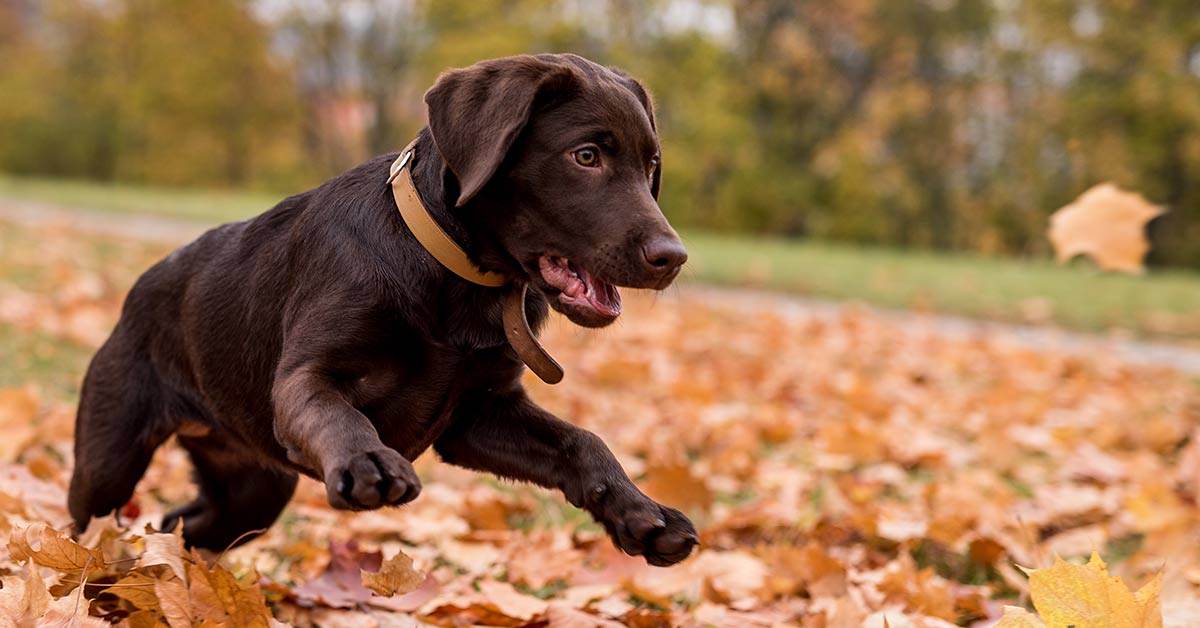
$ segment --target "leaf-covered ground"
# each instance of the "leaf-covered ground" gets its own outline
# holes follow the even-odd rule
[[[660,295],[629,294],[621,323],[603,332],[581,331],[556,320],[544,340],[569,374],[557,388],[528,379],[532,395],[551,410],[602,435],[644,491],[691,514],[701,532],[701,550],[678,568],[660,569],[618,554],[591,521],[556,494],[449,467],[428,454],[415,463],[426,487],[417,501],[402,508],[355,514],[329,509],[320,486],[304,480],[289,510],[262,538],[218,556],[183,553],[174,538],[146,528],[192,495],[186,456],[173,446],[162,449],[121,519],[100,521],[77,546],[66,537],[65,489],[70,467],[74,392],[90,351],[104,339],[130,283],[166,247],[98,238],[59,228],[0,225],[0,529],[9,542],[0,552],[0,626],[81,621],[87,613],[134,626],[267,625],[269,617],[298,626],[541,625],[885,626],[989,626],[1000,618],[1004,604],[1028,606],[1028,577],[1014,566],[1051,567],[1055,555],[1083,560],[1095,549],[1134,590],[1160,572],[1167,625],[1188,625],[1200,578],[1200,383],[1184,373],[1130,364],[1102,350],[1065,352],[1017,341],[999,332],[944,334],[935,319],[878,315],[856,307],[815,310],[767,296],[686,288]],[[360,570],[379,571],[383,571],[413,592],[385,598],[364,587]],[[423,578],[397,567],[405,554]]]

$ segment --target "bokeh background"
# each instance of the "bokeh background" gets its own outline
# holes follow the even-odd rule
[[[1094,183],[1112,180],[1172,209],[1152,226],[1154,264],[1200,268],[1200,81],[1200,10],[1192,0],[649,0],[211,0],[204,2],[140,0],[6,0],[0,6],[0,169],[8,173],[154,185],[248,188],[284,194],[315,184],[367,158],[403,146],[423,123],[422,93],[442,69],[490,57],[540,51],[570,51],[629,70],[647,84],[658,101],[665,151],[665,210],[681,226],[848,242],[1023,255],[1046,254],[1045,217]]]

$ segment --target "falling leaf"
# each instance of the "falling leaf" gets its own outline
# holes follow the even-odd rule
[[[425,581],[425,575],[413,568],[413,562],[411,558],[402,552],[398,552],[394,557],[384,560],[378,572],[372,572],[361,570],[361,581],[364,586],[382,596],[389,597],[399,594],[405,594],[415,590]]]
[[[1093,186],[1072,203],[1060,209],[1051,216],[1049,235],[1060,263],[1082,254],[1090,256],[1101,269],[1131,273],[1143,272],[1143,260],[1150,247],[1144,235],[1145,224],[1166,212],[1163,207],[1150,204],[1142,195],[1122,190],[1111,182]]]

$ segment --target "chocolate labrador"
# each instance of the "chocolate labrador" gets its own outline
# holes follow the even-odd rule
[[[472,284],[438,262],[400,215],[389,168],[399,154],[377,157],[311,190],[286,199],[259,217],[215,228],[148,269],[131,289],[114,332],[92,360],[82,387],[68,506],[78,529],[126,504],[157,447],[174,433],[194,464],[199,497],[164,517],[167,530],[182,522],[187,543],[218,550],[272,524],[292,496],[300,472],[323,481],[334,508],[357,510],[407,503],[417,497],[421,484],[410,462],[431,446],[446,462],[560,490],[604,526],[618,547],[655,565],[671,565],[689,556],[698,536],[685,515],[650,499],[635,486],[601,439],[550,414],[531,401],[520,383],[524,366],[502,326],[505,289]],[[675,279],[687,254],[656,203],[661,177],[660,149],[650,97],[639,83],[625,74],[571,54],[501,58],[444,73],[425,96],[430,124],[415,139],[405,165],[423,208],[478,269],[523,284],[529,326],[538,330],[551,307],[583,327],[602,327],[616,320],[622,308],[617,286],[663,290]]]

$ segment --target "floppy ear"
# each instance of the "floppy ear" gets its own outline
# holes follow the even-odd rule
[[[641,83],[623,71],[614,67],[608,68],[619,77],[621,84],[634,94],[645,110],[652,129],[657,135],[657,129],[652,99]],[[658,199],[661,182],[662,164],[660,155],[660,161],[651,178],[651,190],[654,200]]]
[[[455,207],[461,207],[477,194],[491,178],[527,124],[537,102],[566,88],[574,78],[574,70],[567,65],[529,56],[517,56],[481,62],[466,68],[444,72],[424,96],[428,111],[429,129],[438,150],[459,182],[459,194]]]

